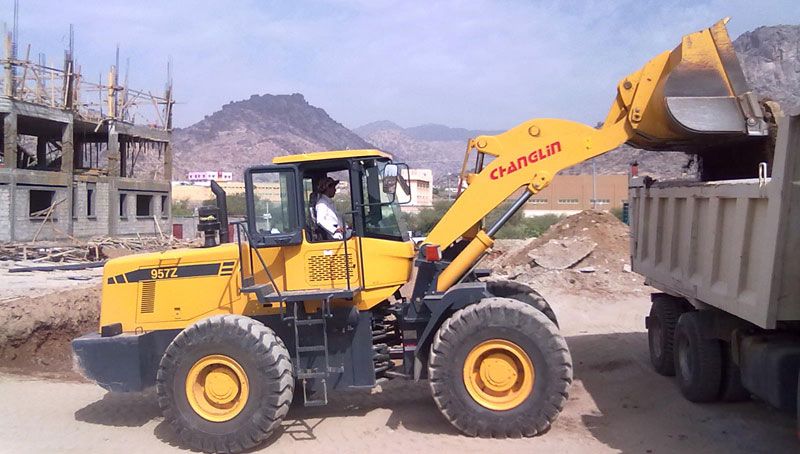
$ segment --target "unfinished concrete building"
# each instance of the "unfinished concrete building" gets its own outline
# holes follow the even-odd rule
[[[172,156],[170,144],[172,107],[171,82],[168,82],[163,97],[128,88],[127,82],[119,83],[117,65],[111,67],[106,81],[90,82],[84,79],[75,63],[71,44],[60,69],[46,63],[42,56],[36,64],[30,60],[30,45],[19,58],[11,34],[6,34],[4,43],[3,76],[0,82],[0,144],[0,242],[56,240],[110,235],[117,236],[170,234],[170,220]]]

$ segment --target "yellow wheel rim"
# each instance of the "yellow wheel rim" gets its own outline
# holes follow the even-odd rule
[[[205,419],[214,422],[224,422],[232,419],[239,414],[246,404],[249,393],[248,378],[243,368],[233,359],[224,355],[210,355],[200,359],[191,367],[187,376],[185,389],[187,398],[190,405],[196,413]]]
[[[467,390],[470,395],[477,403],[486,408],[499,411],[509,410],[515,408],[526,400],[532,394],[535,377],[535,372],[532,361],[524,350],[513,342],[500,339],[491,339],[483,342],[473,348],[468,354],[464,364],[463,373],[463,379]]]

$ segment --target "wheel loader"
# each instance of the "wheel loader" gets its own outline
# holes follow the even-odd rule
[[[233,224],[235,238],[229,236],[225,194],[214,184],[217,206],[201,209],[198,228],[206,237],[205,246],[115,258],[104,265],[100,329],[72,341],[74,356],[84,375],[110,391],[132,392],[155,386],[163,416],[186,446],[209,452],[239,452],[261,444],[279,427],[293,399],[307,406],[326,405],[330,391],[372,387],[388,379],[428,380],[433,398],[444,417],[466,435],[485,437],[529,437],[546,432],[565,405],[574,373],[568,345],[560,334],[555,312],[534,288],[515,282],[493,280],[477,266],[501,228],[533,195],[545,188],[559,171],[628,143],[641,148],[713,153],[722,143],[757,147],[767,139],[769,129],[762,108],[747,85],[723,21],[683,38],[678,47],[660,54],[620,81],[606,121],[599,128],[561,119],[531,119],[499,135],[471,138],[462,164],[458,198],[418,246],[409,239],[398,207],[408,195],[408,167],[378,150],[344,150],[282,156],[244,171],[247,219]],[[315,223],[316,183],[328,175],[340,175],[347,181],[347,207],[341,214],[349,229],[338,240],[324,234]],[[496,222],[484,226],[486,215],[501,206],[508,206]]]

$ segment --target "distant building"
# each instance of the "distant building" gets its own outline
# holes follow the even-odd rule
[[[209,186],[201,184],[195,184],[180,182],[172,182],[172,198],[175,200],[184,200],[197,203],[214,198]],[[280,201],[280,184],[276,182],[274,183],[256,183],[254,186],[254,192],[257,198],[275,202]],[[244,183],[242,182],[223,181],[218,183],[228,196],[235,195],[244,194],[245,190]]]
[[[212,171],[203,171],[201,172],[188,172],[187,177],[188,181],[197,184],[210,184],[210,181],[223,182],[229,182],[233,180],[233,176],[232,172]]]
[[[557,175],[548,187],[530,198],[523,208],[526,217],[548,214],[572,214],[591,208],[606,211],[622,207],[628,196],[628,175],[597,175],[593,181],[592,175],[583,174],[581,175]]]
[[[404,211],[416,212],[421,208],[432,206],[433,198],[433,178],[431,169],[409,169],[409,178],[410,202],[401,206]],[[407,201],[409,195],[404,192],[401,186],[398,185],[399,198]]]

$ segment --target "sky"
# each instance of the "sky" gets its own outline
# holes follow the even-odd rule
[[[563,118],[593,124],[605,117],[619,80],[662,51],[676,47],[682,35],[707,27],[728,15],[731,38],[762,25],[800,24],[799,0],[699,0],[545,1],[529,0],[411,1],[357,0],[211,1],[201,0],[149,1],[86,0],[77,2],[20,0],[18,43],[61,64],[68,41],[69,23],[75,27],[75,54],[84,76],[95,80],[114,63],[116,44],[120,46],[122,72],[129,60],[129,87],[163,93],[167,75],[167,62],[171,60],[175,99],[174,125],[180,127],[191,125],[231,101],[246,99],[253,95],[302,93],[310,103],[326,110],[332,118],[352,128],[377,120],[391,120],[405,127],[431,123],[475,129],[505,130],[531,118]],[[13,0],[0,0],[0,23],[13,24]]]

